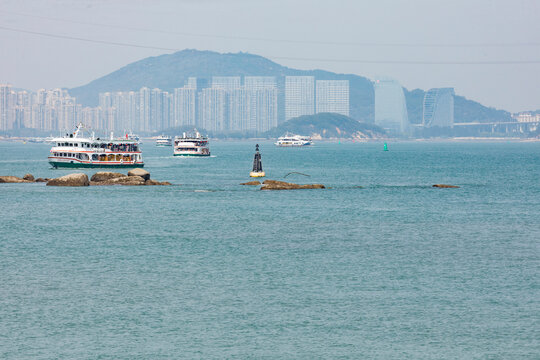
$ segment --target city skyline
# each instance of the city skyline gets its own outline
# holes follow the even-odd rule
[[[507,2],[500,0],[437,2],[422,0],[404,3],[392,1],[369,3],[344,0],[340,5],[302,0],[291,2],[280,0],[276,3],[234,0],[225,2],[207,1],[180,1],[158,0],[156,4],[123,0],[112,2],[83,0],[75,2],[56,0],[41,2],[26,0],[5,0],[2,9],[4,29],[0,31],[4,53],[0,63],[0,78],[30,90],[44,88],[71,88],[83,85],[128,63],[186,48],[206,49],[226,53],[245,52],[262,55],[286,66],[301,69],[326,69],[337,73],[356,74],[372,79],[382,76],[393,77],[409,90],[454,87],[457,93],[491,107],[515,112],[539,109],[540,94],[536,85],[540,79],[538,68],[540,53],[538,38],[540,24],[536,19],[540,5],[532,1]],[[85,40],[46,36],[39,33],[77,38]],[[177,21],[178,14],[191,14],[181,21]],[[34,59],[39,59],[40,66],[35,66]],[[459,27],[455,22],[456,17],[460,19]],[[275,26],[276,18],[282,26]]]
[[[175,127],[196,126],[208,131],[224,133],[237,132],[263,133],[275,127],[286,120],[279,115],[279,97],[285,98],[284,113],[295,113],[302,116],[304,105],[292,104],[286,100],[299,95],[296,89],[280,88],[275,76],[213,76],[209,79],[188,77],[183,87],[177,88],[170,92],[157,88],[142,87],[138,90],[103,92],[98,94],[99,101],[96,107],[81,106],[65,89],[39,90],[35,93],[17,90],[10,85],[0,85],[0,131],[23,128],[33,128],[43,130],[68,130],[81,121],[94,128],[109,131],[132,131],[153,132]],[[349,81],[333,80],[317,81],[319,94],[316,99],[315,77],[285,77],[285,83],[296,80],[304,81],[307,79],[311,86],[307,94],[300,94],[302,98],[310,104],[308,114],[314,114],[317,106],[317,112],[334,112],[349,115]]]

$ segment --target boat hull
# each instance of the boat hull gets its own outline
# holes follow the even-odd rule
[[[174,154],[174,156],[192,157],[208,157],[211,155],[209,154]]]
[[[69,162],[63,162],[49,161],[49,164],[54,168],[140,168],[144,167],[144,163],[126,164],[127,163],[121,164],[107,164],[91,163]]]

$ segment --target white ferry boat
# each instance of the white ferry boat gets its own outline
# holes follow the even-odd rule
[[[131,132],[130,131],[128,135],[127,133],[127,138],[131,140],[133,140],[139,143],[140,144],[142,144],[142,140],[141,142],[140,139],[139,135],[135,134],[134,134]]]
[[[203,136],[194,128],[194,134],[189,134],[183,133],[182,137],[175,137],[174,142],[174,156],[210,156],[209,143],[207,136]]]
[[[287,134],[279,138],[275,144],[275,145],[281,147],[295,147],[308,146],[313,144],[312,139],[309,137],[301,136],[299,135]]]
[[[127,138],[115,138],[105,139],[95,138],[93,133],[87,137],[80,135],[83,125],[79,124],[74,133],[61,137],[53,138],[49,141],[53,144],[48,159],[53,168],[127,168],[144,167],[141,150],[138,142]]]
[[[172,146],[172,139],[169,137],[164,135],[160,135],[156,140],[156,146]]]

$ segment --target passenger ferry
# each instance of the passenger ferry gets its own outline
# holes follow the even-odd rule
[[[160,135],[156,140],[156,146],[172,146],[172,139],[169,137],[164,135]]]
[[[278,138],[278,140],[275,144],[276,146],[283,147],[296,147],[307,146],[312,145],[312,138],[303,136],[290,134],[287,133],[287,134],[283,136]]]
[[[139,135],[135,134],[133,134],[130,130],[130,132],[127,136],[128,139],[133,140],[134,140],[140,144],[142,144],[142,140],[141,142],[140,139]]]
[[[113,138],[112,133],[110,139],[105,139],[95,138],[93,133],[88,137],[81,136],[81,132],[83,125],[79,124],[74,133],[61,137],[53,138],[49,141],[53,144],[48,159],[53,168],[127,168],[144,167],[140,146],[137,141],[129,139],[126,134],[126,138]]]
[[[210,156],[209,143],[207,136],[203,136],[194,128],[194,134],[189,134],[183,133],[182,137],[175,137],[174,142],[174,156]]]

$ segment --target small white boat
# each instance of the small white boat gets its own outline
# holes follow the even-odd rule
[[[172,138],[164,135],[162,133],[156,140],[156,146],[172,146]]]
[[[140,139],[139,135],[135,134],[134,134],[131,132],[129,132],[126,136],[128,140],[133,140],[140,144],[143,143],[140,140]]]
[[[192,134],[186,134],[185,131],[181,137],[175,137],[174,142],[174,156],[210,156],[209,144],[208,137],[201,135],[195,128]]]
[[[308,146],[313,144],[311,137],[308,137],[299,135],[289,134],[288,133],[283,136],[278,138],[277,142],[275,144],[276,146],[283,147],[297,147]]]

